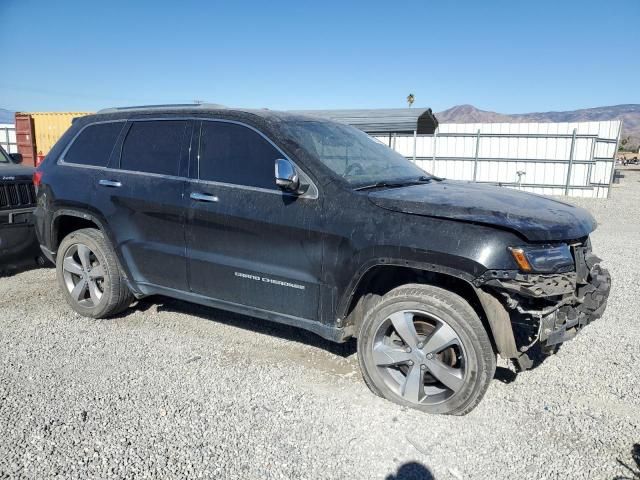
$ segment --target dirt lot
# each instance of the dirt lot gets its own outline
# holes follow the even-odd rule
[[[605,316],[537,368],[516,376],[503,361],[483,403],[471,414],[462,418],[430,416],[396,406],[372,395],[361,381],[353,345],[334,346],[309,333],[158,297],[140,303],[118,318],[106,321],[89,320],[72,313],[59,294],[52,269],[31,270],[0,280],[0,478],[300,478],[477,479],[552,478],[640,479],[640,460],[631,451],[640,449],[640,271],[638,264],[640,240],[640,172],[627,171],[609,200],[578,200],[593,212],[601,225],[593,236],[594,248],[612,271],[614,286]]]

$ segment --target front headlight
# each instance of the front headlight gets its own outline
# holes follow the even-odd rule
[[[531,272],[544,273],[552,273],[565,272],[574,268],[574,260],[569,247],[566,243],[559,245],[526,246],[524,247],[510,247],[509,249],[514,259],[520,270],[527,273]]]

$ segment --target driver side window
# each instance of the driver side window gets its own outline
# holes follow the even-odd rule
[[[198,178],[204,180],[260,188],[278,190],[275,183],[274,166],[276,158],[282,158],[282,154],[262,136],[253,130],[245,126],[226,122],[208,121],[203,121],[200,134],[199,153]]]

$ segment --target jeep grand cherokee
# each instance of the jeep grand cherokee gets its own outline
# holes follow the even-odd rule
[[[21,157],[17,154],[8,154],[0,145],[0,274],[44,260],[41,255],[32,221],[32,213],[35,207],[36,197],[32,181],[33,169],[16,163]]]
[[[57,264],[57,280],[70,307],[86,317],[104,318],[122,311],[136,298],[159,294],[304,328],[339,343],[355,336],[363,378],[374,393],[397,403],[433,413],[465,414],[478,404],[494,376],[497,354],[515,361],[521,369],[531,365],[527,352],[534,347],[550,353],[604,311],[611,279],[591,250],[589,235],[597,224],[587,211],[559,201],[514,190],[435,177],[353,127],[313,117],[263,110],[235,110],[193,106],[115,108],[77,119],[52,150],[35,175],[38,188],[36,227],[43,252]]]

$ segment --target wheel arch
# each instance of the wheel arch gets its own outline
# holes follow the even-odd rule
[[[105,227],[105,223],[95,215],[85,210],[64,208],[56,211],[53,216],[51,224],[51,249],[55,252],[59,246],[63,238],[74,231],[84,228],[95,228],[101,231],[108,238],[110,238],[109,233]]]
[[[411,283],[427,284],[444,288],[458,295],[468,302],[478,315],[488,334],[495,351],[505,358],[512,358],[517,356],[514,337],[509,315],[498,299],[473,285],[473,276],[465,272],[442,266],[418,264],[402,261],[385,260],[370,264],[357,275],[340,302],[339,309],[340,318],[345,318],[344,323],[353,325],[353,331],[357,332],[370,295],[381,296],[399,286]]]
[[[125,277],[125,282],[133,294],[137,297],[143,296],[143,294],[132,281],[131,273],[120,255],[119,250],[116,246],[111,232],[105,219],[91,211],[80,208],[63,208],[56,211],[52,217],[50,237],[52,245],[51,252],[54,257],[63,238],[74,231],[84,228],[95,228],[101,232],[112,246],[117,260]]]

